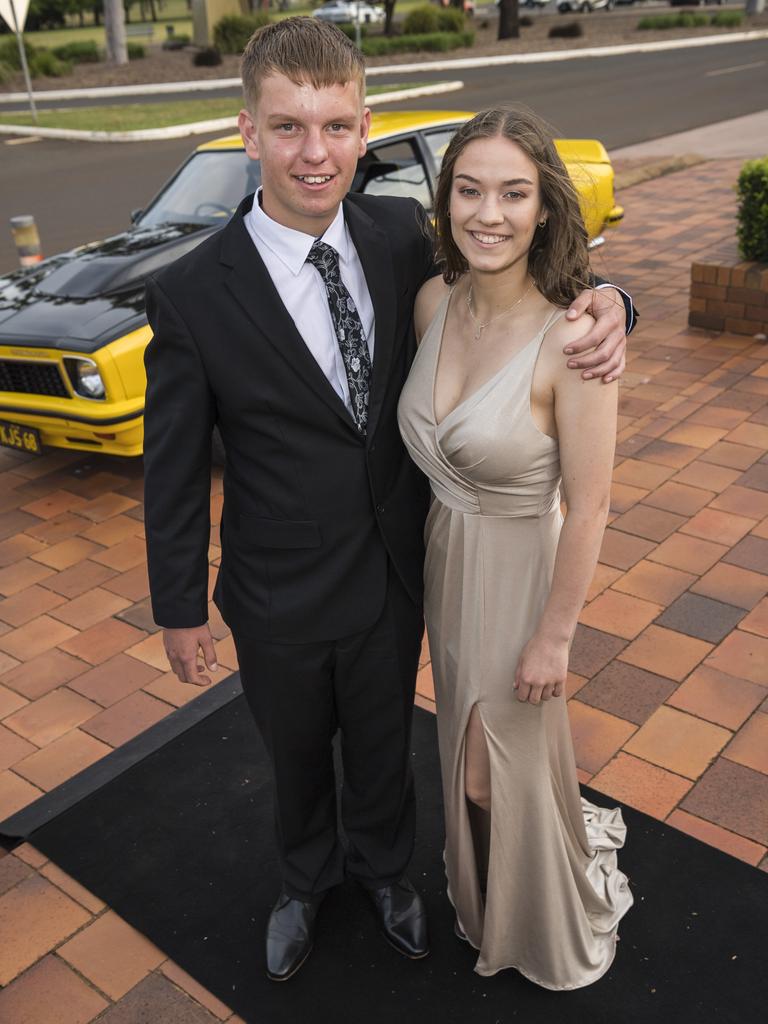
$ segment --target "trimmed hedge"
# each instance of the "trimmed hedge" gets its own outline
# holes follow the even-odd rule
[[[41,76],[54,77],[61,77],[72,72],[72,63],[59,59],[52,51],[36,47],[24,40],[24,44],[30,76],[36,78]],[[9,35],[0,41],[0,64],[16,72],[22,70],[18,45],[15,35]]]
[[[263,12],[259,12],[248,15],[228,15],[220,19],[215,25],[213,34],[215,47],[222,53],[238,55],[242,53],[253,32],[271,22],[269,15]]]
[[[637,25],[638,30],[646,30],[701,27],[708,25],[710,20],[707,15],[687,12],[682,12],[677,14],[647,16],[640,19]]]
[[[743,165],[738,179],[737,188],[739,199],[739,206],[737,220],[737,234],[740,254],[744,259],[764,262],[768,262],[768,157],[749,161]]]
[[[720,11],[711,16],[710,25],[718,27],[737,27],[742,24],[744,16],[744,12],[740,11]]]
[[[394,53],[427,51],[436,52],[443,52],[462,47],[469,47],[474,44],[475,34],[472,30],[459,33],[453,32],[440,32],[389,37],[381,36],[366,39],[362,41],[362,52],[367,56],[376,56]]]
[[[462,10],[455,7],[447,7],[449,8],[439,9],[437,15],[437,31],[459,32],[463,32],[465,28],[465,16]]]
[[[403,22],[402,33],[408,35],[414,35],[434,33],[438,31],[438,13],[436,8],[431,5],[422,5],[411,10],[406,16]]]
[[[75,63],[96,63],[100,61],[100,56],[95,40],[88,40],[86,41],[75,41],[53,48],[52,52],[59,59],[65,61],[71,61]]]
[[[351,23],[341,23],[336,25],[346,36],[354,42],[356,42],[356,26]],[[360,35],[361,39],[367,37],[368,33],[368,23],[360,23]]]
[[[6,61],[0,61],[0,84],[4,84],[9,81],[15,72],[15,71]]]
[[[145,45],[129,41],[127,44],[127,54],[129,61],[144,58],[146,57],[146,50]]]

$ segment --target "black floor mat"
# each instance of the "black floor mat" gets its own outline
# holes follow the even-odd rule
[[[765,874],[629,808],[624,808],[630,835],[619,862],[629,876],[636,903],[623,922],[617,957],[609,973],[592,987],[565,993],[543,991],[510,970],[487,980],[473,974],[474,952],[453,935],[453,916],[445,896],[441,846],[442,824],[435,721],[429,713],[415,710],[414,757],[419,805],[419,831],[410,876],[425,898],[430,916],[432,954],[426,961],[409,962],[390,949],[378,933],[365,896],[351,883],[333,892],[325,901],[318,921],[315,951],[297,976],[286,984],[273,984],[264,977],[263,927],[279,886],[271,832],[271,797],[267,763],[242,695],[226,704],[31,834],[30,841],[102,899],[250,1024],[449,1024],[540,1024],[668,1024],[751,1024],[765,1018]],[[611,799],[586,790],[587,798],[608,806]]]

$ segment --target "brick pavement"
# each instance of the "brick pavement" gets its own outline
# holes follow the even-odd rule
[[[569,705],[581,780],[753,865],[767,867],[768,742],[768,345],[746,337],[686,328],[690,262],[732,235],[738,161],[716,161],[637,186],[622,196],[628,220],[595,256],[595,268],[629,287],[642,311],[623,381],[611,516],[598,567],[574,642],[569,685]],[[171,676],[149,609],[143,547],[141,470],[139,464],[55,452],[36,461],[0,452],[0,821],[200,693]],[[143,1019],[236,1023],[239,1019],[92,895],[26,844],[0,858],[0,1014],[0,1018],[33,1024],[84,1024],[97,1018],[112,1024]],[[222,678],[237,666],[232,642],[212,605]],[[220,476],[212,487],[211,564],[219,559]],[[434,709],[429,652],[424,647],[417,703]]]

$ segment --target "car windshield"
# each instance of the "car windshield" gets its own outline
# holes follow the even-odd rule
[[[260,164],[249,159],[244,150],[213,150],[196,153],[182,168],[178,174],[159,195],[139,219],[138,226],[145,228],[169,224],[217,225],[230,218],[243,198],[256,190],[260,184]]]

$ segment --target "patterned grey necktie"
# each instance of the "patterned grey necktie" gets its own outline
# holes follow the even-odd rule
[[[371,361],[363,326],[353,299],[341,279],[338,253],[330,246],[317,239],[313,244],[306,261],[315,267],[323,279],[334,328],[345,367],[354,419],[360,433],[365,434],[367,423]]]

